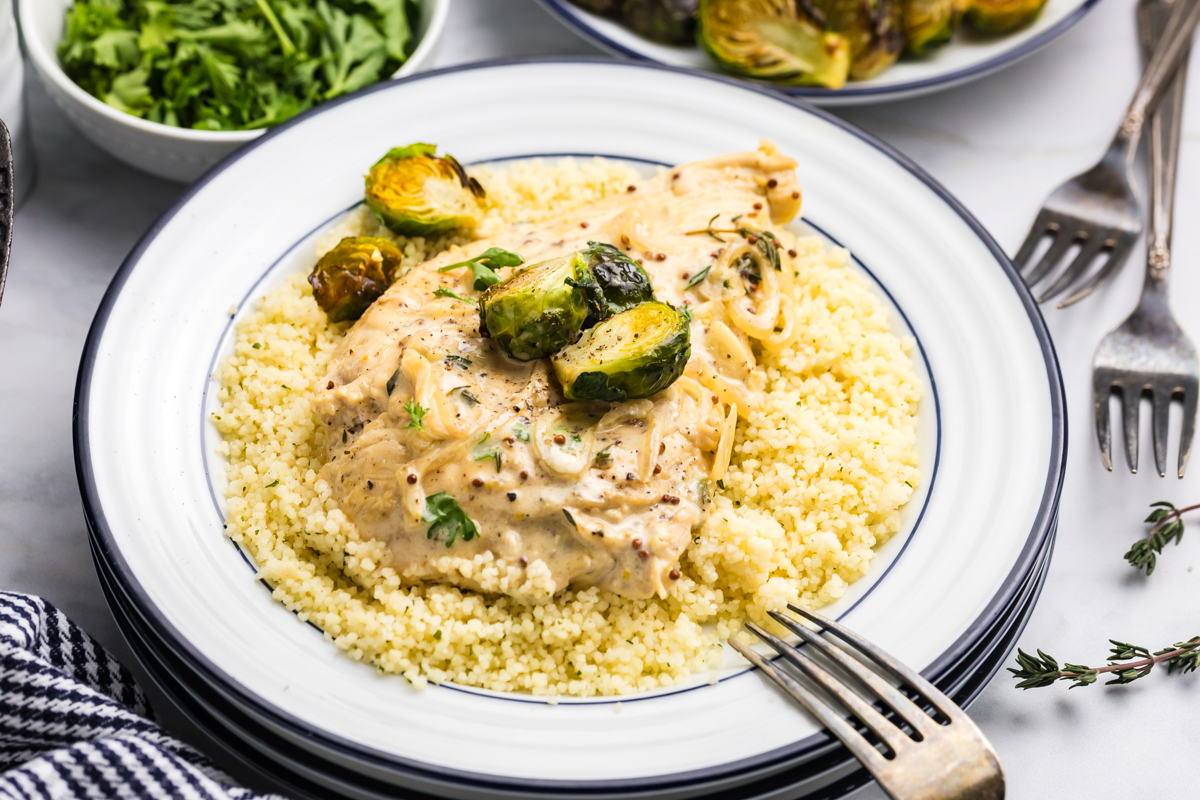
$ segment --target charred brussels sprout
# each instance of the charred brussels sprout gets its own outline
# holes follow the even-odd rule
[[[581,253],[573,254],[532,265],[517,272],[505,282],[490,287],[480,296],[480,335],[494,339],[508,355],[520,361],[528,361],[544,357],[577,340],[587,318],[592,314],[598,314],[598,304],[604,299]]]
[[[580,340],[552,357],[553,365],[567,399],[616,401],[648,397],[670,386],[683,372],[690,356],[690,328],[687,316],[666,303],[650,301],[614,315],[586,332]]]
[[[402,260],[402,252],[389,240],[381,237],[343,238],[331,251],[321,257],[309,278],[317,303],[326,313],[330,321],[337,322],[357,319],[387,288]]]
[[[632,31],[651,40],[665,44],[680,45],[689,44],[694,41],[695,21],[698,0],[625,0],[621,10],[621,22]]]
[[[919,57],[926,55],[934,49],[944,44],[950,39],[957,27],[961,16],[961,0],[904,0],[904,28],[906,43],[906,53]]]
[[[1035,18],[1045,4],[1045,0],[968,0],[966,11],[967,21],[978,31],[990,34],[1003,34],[1024,26]]]
[[[791,0],[699,0],[697,40],[713,60],[724,69],[739,75],[793,85],[819,85],[839,89],[848,77],[850,66],[850,44],[841,34],[823,31],[819,25],[797,16]]]
[[[844,37],[849,41],[850,55],[849,77],[853,80],[864,80],[876,76],[896,62],[905,46],[904,25],[902,0],[815,0],[805,13],[816,16],[813,22]]]
[[[485,192],[478,182],[468,176],[460,164],[450,155],[436,156],[436,145],[415,144],[391,150],[371,168],[365,179],[365,201],[382,223],[397,234],[426,236],[440,234],[452,230],[473,230],[484,215],[480,201]]]
[[[638,262],[615,247],[606,243],[588,242],[589,247],[583,253],[591,272],[602,291],[607,309],[597,309],[603,312],[593,320],[589,318],[589,323],[594,324],[610,314],[622,312],[639,304],[654,299],[653,288],[647,273]]]

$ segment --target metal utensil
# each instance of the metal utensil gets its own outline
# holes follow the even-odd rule
[[[1188,49],[1194,28],[1200,19],[1200,3],[1196,0],[1176,0],[1162,37],[1150,58],[1122,123],[1102,160],[1092,168],[1069,180],[1050,194],[1014,260],[1030,288],[1049,278],[1051,284],[1041,292],[1038,301],[1043,302],[1072,288],[1072,293],[1057,306],[1063,308],[1087,296],[1122,265],[1143,228],[1141,208],[1130,174],[1146,114],[1154,109],[1175,69]],[[1055,274],[1055,268],[1076,243],[1081,249],[1064,270]],[[1028,263],[1044,238],[1052,240],[1046,253],[1032,266]],[[1103,254],[1108,256],[1101,267],[1089,271],[1092,263]]]
[[[820,626],[854,648],[850,650],[822,636],[789,616],[771,611],[773,618],[855,679],[861,690],[857,691],[803,650],[788,644],[750,622],[747,627],[841,703],[882,744],[882,750],[864,736],[851,721],[780,666],[733,639],[729,643],[828,728],[851,751],[893,800],[1002,800],[1006,792],[1003,771],[994,750],[973,721],[943,693],[918,674],[840,624],[789,603],[788,609]],[[893,679],[913,689],[934,709],[933,717],[892,684],[864,664],[864,655]],[[890,717],[878,710],[878,702],[890,708]]]
[[[1107,468],[1112,470],[1109,401],[1114,390],[1122,396],[1126,458],[1132,472],[1138,472],[1139,406],[1142,395],[1151,394],[1154,455],[1160,476],[1165,476],[1170,403],[1175,396],[1183,399],[1183,423],[1178,462],[1178,478],[1184,475],[1194,434],[1200,371],[1194,346],[1170,314],[1168,285],[1175,185],[1187,69],[1187,63],[1182,63],[1151,122],[1151,153],[1150,176],[1151,195],[1150,230],[1147,239],[1147,265],[1142,294],[1133,313],[1101,341],[1093,360],[1093,385],[1096,426],[1102,457]],[[1184,0],[1140,0],[1137,13],[1143,49],[1148,52],[1156,38],[1171,29],[1172,9]]]
[[[0,301],[2,301],[6,279],[11,248],[13,223],[15,211],[15,178],[13,164],[11,140],[7,129],[2,121],[0,121]]]

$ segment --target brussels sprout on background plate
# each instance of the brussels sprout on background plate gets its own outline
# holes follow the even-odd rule
[[[683,372],[690,357],[690,327],[687,315],[664,302],[650,301],[614,315],[586,332],[580,340],[551,357],[555,372],[568,399],[618,401],[648,397],[670,386]]]
[[[602,290],[608,311],[603,316],[624,311],[641,303],[654,299],[653,288],[648,274],[638,262],[612,245],[598,242],[588,242],[589,247],[582,252],[593,275]],[[589,320],[589,326],[600,320]]]
[[[818,85],[836,89],[844,85],[850,70],[850,43],[838,33],[827,32],[805,18],[797,16],[790,0],[700,0],[698,14],[697,40],[717,65],[735,74],[791,85]]]
[[[902,0],[813,0],[809,13],[816,9],[820,16],[811,22],[846,38],[850,48],[850,63],[849,76],[850,80],[865,80],[881,73],[897,61],[905,46]]]
[[[355,320],[386,290],[402,260],[402,252],[388,239],[372,237],[343,238],[333,249],[321,257],[308,279],[313,288],[314,298],[332,322]]]
[[[967,22],[978,31],[990,34],[1001,34],[1010,32],[1031,22],[1038,15],[1047,0],[969,0],[966,12]]]
[[[621,10],[621,21],[630,30],[653,41],[671,45],[685,45],[694,43],[695,15],[699,0],[624,0]]]
[[[468,176],[462,166],[449,154],[436,156],[436,145],[419,143],[391,150],[373,166],[365,178],[365,202],[384,225],[397,234],[419,236],[437,235],[453,230],[472,231],[483,218],[484,210],[481,201],[485,193],[478,181]]]
[[[949,41],[958,26],[964,9],[962,0],[904,0],[904,33],[906,41],[906,53],[913,56],[922,57]]]
[[[583,254],[579,252],[531,265],[517,272],[506,281],[489,287],[480,297],[480,335],[494,339],[507,354],[521,362],[544,357],[577,340],[589,316],[606,316],[603,294],[593,278]]]

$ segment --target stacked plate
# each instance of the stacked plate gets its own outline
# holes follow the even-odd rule
[[[1049,560],[1065,458],[1065,416],[1058,367],[1042,317],[1006,257],[977,222],[935,182],[893,150],[818,110],[730,80],[666,68],[592,60],[497,62],[436,72],[367,89],[275,129],[208,174],[138,244],[111,284],[89,336],[77,386],[76,453],[95,559],[114,613],[147,670],[197,723],[296,797],[604,798],[837,797],[866,780],[846,751],[756,673],[735,661],[683,685],[623,698],[540,700],[446,684],[422,690],[350,659],[273,600],[247,557],[224,536],[219,438],[208,422],[215,366],[232,348],[232,327],[260,295],[311,264],[313,240],[361,198],[363,168],[397,143],[434,141],[466,163],[593,153],[651,168],[749,148],[765,137],[797,160],[805,197],[801,227],[848,247],[890,310],[893,329],[915,337],[914,359],[926,388],[917,423],[924,484],[906,508],[902,532],[879,548],[873,570],[826,610],[914,667],[965,705],[1005,661],[1036,601]]]

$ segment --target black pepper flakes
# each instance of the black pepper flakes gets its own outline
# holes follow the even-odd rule
[[[521,556],[518,560],[518,565],[522,568],[526,568],[529,564],[527,557]]]
[[[631,473],[626,473],[625,478],[628,481],[632,481],[636,479],[636,475],[635,474],[630,472]]]
[[[659,453],[660,455],[665,453],[666,451],[666,447],[665,443],[661,442],[660,441]]]
[[[657,474],[661,473],[662,469],[661,465],[656,464],[653,470],[653,474],[657,475]]]
[[[368,490],[373,489],[374,486],[373,481],[369,480],[367,482]]]
[[[334,382],[332,380],[327,383],[327,390],[332,390],[336,387],[335,386]]]
[[[510,502],[514,502],[517,498],[517,493],[514,491],[509,491],[506,495]]]

